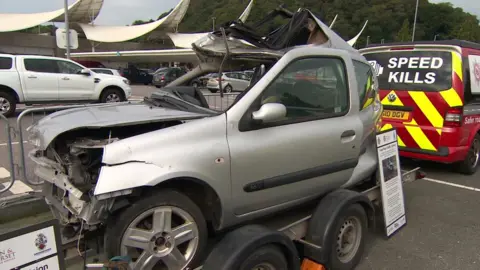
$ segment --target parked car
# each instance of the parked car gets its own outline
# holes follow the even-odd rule
[[[219,81],[222,80],[222,85],[224,92],[229,93],[233,91],[243,91],[249,86],[250,80],[243,72],[224,72],[220,80],[218,74],[213,74],[209,79],[207,83],[207,87],[210,92],[215,93],[219,91],[220,85]]]
[[[61,58],[41,56],[17,55],[0,54],[0,112],[5,116],[10,116],[14,114],[17,104],[63,103],[77,102],[92,102],[96,101],[105,102],[118,102],[127,100],[131,95],[132,91],[127,79],[116,76],[95,73],[83,66],[73,61],[67,59]]]
[[[140,69],[133,65],[129,65],[128,68],[122,68],[120,71],[121,76],[125,77],[126,78],[133,84],[142,84],[147,85],[151,83],[152,81],[153,76],[151,75],[147,69]]]
[[[118,76],[122,76],[121,75],[118,70],[114,69],[106,68],[90,68],[90,70],[96,73],[106,74]]]
[[[382,109],[378,94],[376,77],[367,60],[308,10],[299,9],[285,26],[270,35],[285,37],[280,39],[248,32],[243,24],[229,23],[227,29],[210,33],[206,38],[195,43],[193,48],[201,60],[200,67],[174,81],[167,88],[188,84],[190,79],[221,70],[221,63],[233,69],[256,68],[249,87],[225,113],[196,105],[171,94],[179,91],[157,91],[142,103],[109,105],[63,111],[50,114],[29,128],[31,143],[35,146],[29,157],[37,164],[35,174],[45,181],[42,191],[57,218],[75,233],[81,225],[85,231],[105,232],[106,257],[125,256],[131,259],[131,269],[187,269],[195,269],[201,262],[210,235],[268,215],[276,214],[319,198],[334,190],[354,188],[360,183],[374,181],[378,166],[375,133]],[[290,77],[298,71],[331,69],[337,82],[334,87],[322,87],[307,80],[296,79],[284,84],[282,77]],[[362,252],[354,252],[352,256],[339,256],[335,251],[331,269],[351,269],[360,261]],[[343,217],[330,226],[335,233],[341,226],[359,218],[365,209],[359,204],[358,211],[346,212]],[[315,40],[329,40],[323,44],[309,44],[309,35],[321,35]],[[258,47],[250,51],[242,38]],[[343,244],[332,238],[330,248]],[[365,228],[367,221],[362,214],[362,225],[353,228]],[[366,237],[366,228],[354,237]],[[199,95],[199,91],[192,91],[188,96]],[[364,245],[351,248],[364,249]],[[221,33],[229,33],[226,39]]]
[[[245,70],[247,71],[243,71],[247,76],[249,80],[251,79],[254,73],[254,71],[252,70]]]
[[[163,87],[169,83],[180,77],[185,74],[187,73],[184,69],[177,67],[168,67],[170,68],[160,69],[162,70],[157,70],[153,77],[153,79],[152,84],[156,86],[158,88]]]

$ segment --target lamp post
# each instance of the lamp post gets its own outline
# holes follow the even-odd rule
[[[64,20],[66,32],[66,47],[67,59],[70,59],[70,38],[68,13],[68,0],[64,0]]]
[[[435,42],[437,39],[438,34],[435,34],[434,39]]]
[[[215,23],[216,17],[212,17],[212,32],[215,31]]]
[[[412,42],[414,41],[415,37],[415,32],[416,26],[417,16],[418,12],[419,0],[417,0],[416,3],[415,14],[413,27],[412,38]]]

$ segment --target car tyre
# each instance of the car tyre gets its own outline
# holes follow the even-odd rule
[[[196,82],[194,82],[190,85],[193,86],[194,88],[198,88],[199,84]]]
[[[103,103],[108,103],[121,102],[126,100],[124,95],[121,90],[120,90],[116,88],[106,88],[108,89],[104,90],[100,98],[100,102]]]
[[[157,85],[154,86],[157,88],[161,88],[161,86]]]
[[[16,108],[16,100],[12,94],[4,92],[0,92],[0,112],[3,116],[8,117],[10,117],[14,115]]]
[[[208,237],[206,221],[199,207],[185,195],[175,190],[160,190],[135,202],[125,210],[111,219],[107,224],[105,236],[105,249],[108,258],[121,255],[130,257],[134,265],[146,254],[156,261],[157,265],[163,263],[169,266],[168,269],[193,269],[199,266],[202,260]],[[179,255],[183,255],[184,261],[181,262],[177,259]],[[154,264],[142,269],[153,269]],[[157,221],[155,225],[153,219],[154,215]],[[136,251],[138,256],[133,255]],[[137,248],[130,247],[137,246]]]
[[[208,90],[212,93],[216,93],[219,91],[215,89],[210,89]]]
[[[456,166],[457,171],[458,171],[463,174],[467,175],[471,175],[475,174],[478,168],[478,164],[480,159],[480,135],[476,134],[473,139],[469,149],[466,157],[463,161],[459,162]]]
[[[239,270],[264,269],[273,270],[288,270],[288,263],[286,258],[284,254],[279,247],[272,244],[261,247],[250,254],[243,262],[238,269]]]
[[[345,208],[337,218],[335,225],[335,233],[331,235],[334,245],[331,249],[330,260],[330,265],[331,269],[345,270],[354,269],[358,264],[362,258],[368,231],[368,225],[366,212],[362,206],[358,204],[352,204]],[[344,237],[347,237],[355,243],[343,243]],[[345,233],[353,233],[355,236],[345,235]]]
[[[224,89],[225,91],[223,92],[227,93],[231,93],[233,90],[233,89],[231,85],[227,85],[227,87],[226,85]]]

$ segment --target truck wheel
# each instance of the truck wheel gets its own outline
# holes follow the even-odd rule
[[[3,116],[8,117],[13,116],[15,112],[16,108],[16,101],[14,97],[10,94],[5,92],[0,92],[0,112]]]
[[[362,257],[365,244],[365,240],[367,235],[367,217],[364,208],[358,204],[352,204],[344,210],[338,217],[335,223],[335,234],[330,236],[334,238],[333,242],[335,246],[331,249],[330,259],[331,269],[346,270],[354,269],[354,268],[360,261]]]
[[[179,270],[187,267],[194,268],[202,258],[202,253],[205,249],[208,237],[205,219],[199,207],[186,196],[176,190],[161,190],[134,203],[108,223],[105,236],[105,245],[108,258],[120,255],[132,258],[131,269],[144,269]]]
[[[474,175],[477,170],[480,157],[480,135],[476,134],[473,140],[469,150],[465,159],[459,163],[457,165],[457,170],[461,173],[468,175]]]
[[[287,260],[281,250],[277,246],[273,245],[267,245],[260,248],[251,253],[244,261],[237,270],[255,270],[259,269],[266,270],[288,270],[288,264]]]
[[[114,88],[106,88],[108,89],[104,90],[100,98],[100,102],[103,103],[110,103],[121,102],[125,100],[125,98],[121,90]]]

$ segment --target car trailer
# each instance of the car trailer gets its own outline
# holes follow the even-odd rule
[[[361,260],[367,236],[368,228],[375,228],[377,210],[381,204],[381,188],[378,180],[369,182],[354,189],[343,189],[335,190],[321,198],[319,202],[310,204],[298,209],[288,211],[274,217],[267,217],[263,220],[257,220],[256,224],[242,226],[223,235],[211,250],[203,265],[195,270],[321,270],[329,269],[338,270],[353,269]],[[116,257],[107,264],[100,263],[86,264],[87,269],[128,269],[128,259]],[[407,171],[402,171],[402,183],[412,182],[426,176],[419,168]]]

